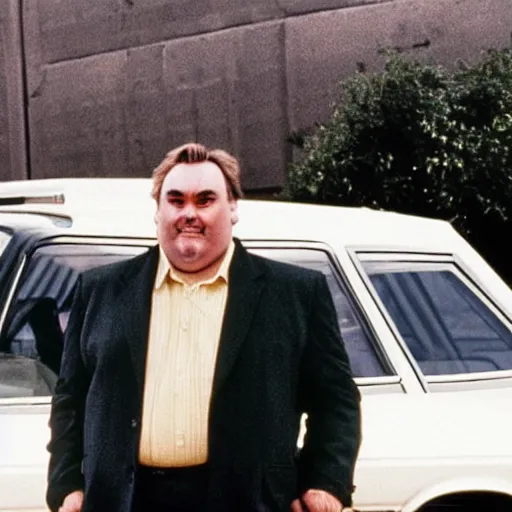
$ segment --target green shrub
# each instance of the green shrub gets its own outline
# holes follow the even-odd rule
[[[512,283],[512,254],[503,242],[512,231],[512,51],[490,51],[481,62],[472,68],[461,68],[451,73],[439,66],[408,61],[397,55],[389,56],[383,72],[369,75],[360,73],[341,83],[341,97],[328,122],[317,126],[313,133],[303,137],[301,161],[291,166],[282,197],[300,201],[351,206],[366,206],[450,220],[456,229],[469,239],[508,281]]]

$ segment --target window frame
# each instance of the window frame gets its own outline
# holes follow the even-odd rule
[[[363,266],[364,261],[374,261],[382,263],[404,263],[407,270],[407,264],[422,266],[434,265],[443,270],[450,270],[476,297],[480,299],[503,324],[512,331],[512,320],[504,309],[469,267],[456,254],[449,252],[432,252],[415,250],[353,248],[349,251],[353,262],[373,299],[379,308],[389,327],[414,369],[427,383],[429,391],[445,391],[475,389],[479,389],[491,387],[509,387],[512,382],[512,369],[483,372],[435,375],[427,375],[423,373],[397,328],[380,298]]]
[[[46,246],[65,245],[87,245],[137,247],[147,247],[148,249],[156,243],[156,239],[95,236],[91,237],[75,235],[52,235],[41,239],[24,250],[16,266],[14,278],[8,291],[7,298],[0,313],[0,335],[5,327],[5,322],[14,303],[13,301],[19,292],[23,280],[23,276],[28,267],[32,255],[39,249]],[[12,397],[0,398],[0,407],[5,406],[34,405],[43,405],[50,404],[52,399],[52,395],[46,396],[34,396]]]
[[[340,287],[344,285],[350,295],[365,330],[366,330],[376,354],[378,361],[382,364],[384,371],[389,370],[389,375],[370,377],[355,377],[355,382],[364,394],[397,393],[404,393],[402,378],[389,356],[386,349],[374,327],[373,323],[361,301],[353,283],[344,270],[334,250],[327,243],[310,241],[268,240],[260,239],[256,240],[250,239],[241,239],[243,246],[248,249],[277,250],[315,250],[323,252],[327,257],[332,267],[334,276]]]
[[[356,383],[364,395],[385,394],[406,394],[402,377],[389,356],[386,347],[374,326],[373,322],[361,301],[352,279],[348,277],[335,252],[328,244],[320,242],[288,241],[240,239],[245,248],[266,249],[297,249],[320,250],[326,254],[332,266],[335,279],[343,282],[353,301],[360,319],[364,324],[379,360],[391,375],[371,377],[358,377],[354,379]],[[0,318],[5,321],[21,283],[23,275],[34,252],[43,246],[71,244],[78,245],[100,245],[145,247],[149,248],[157,243],[156,238],[101,236],[90,236],[59,234],[53,234],[42,238],[31,245],[22,254],[16,268],[16,278],[12,283],[9,290],[9,298],[0,312]],[[51,404],[52,396],[45,397],[22,397],[0,398],[0,406],[39,405]],[[0,332],[4,326],[0,324]]]

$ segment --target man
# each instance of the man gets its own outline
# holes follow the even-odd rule
[[[153,174],[158,246],[131,260],[84,273],[78,283],[67,331],[61,370],[52,406],[49,477],[47,501],[53,512],[115,512],[157,510],[186,511],[284,511],[337,512],[351,503],[353,469],[360,441],[359,395],[352,378],[326,279],[319,273],[250,255],[232,235],[232,226],[238,221],[237,200],[242,196],[238,163],[230,154],[191,143],[171,151]],[[296,448],[301,413],[308,413],[308,431],[300,454]]]

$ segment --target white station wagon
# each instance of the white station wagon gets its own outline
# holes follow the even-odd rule
[[[512,511],[512,291],[448,222],[367,209],[242,200],[236,234],[248,249],[261,255],[321,270],[327,276],[339,318],[339,323],[363,399],[363,441],[356,469],[354,508],[363,511]],[[74,284],[81,270],[139,254],[155,243],[154,203],[150,198],[150,179],[61,179],[0,184],[0,289],[0,511],[46,511],[45,500],[49,411]]]

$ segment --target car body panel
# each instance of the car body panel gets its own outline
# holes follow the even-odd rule
[[[356,379],[362,392],[363,440],[356,468],[354,502],[357,509],[369,511],[398,510],[412,512],[435,497],[463,490],[487,490],[512,496],[512,443],[508,440],[512,429],[512,371],[425,377],[387,314],[364,269],[363,262],[384,254],[399,260],[450,262],[496,312],[509,328],[512,324],[512,291],[472,247],[458,235],[448,222],[362,208],[346,208],[244,200],[239,203],[240,222],[235,227],[235,233],[249,249],[317,249],[330,254],[340,278],[344,279],[352,296],[390,365],[390,376]],[[0,184],[0,196],[64,194],[65,203],[0,206],[0,225],[22,234],[12,266],[13,272],[36,247],[49,243],[111,243],[148,246],[156,242],[153,216],[157,207],[150,196],[151,181],[144,179],[69,179]],[[27,397],[22,399],[0,399],[0,510],[44,510],[44,493],[46,481],[49,397]],[[0,269],[0,320],[6,317],[6,294],[14,279]]]

